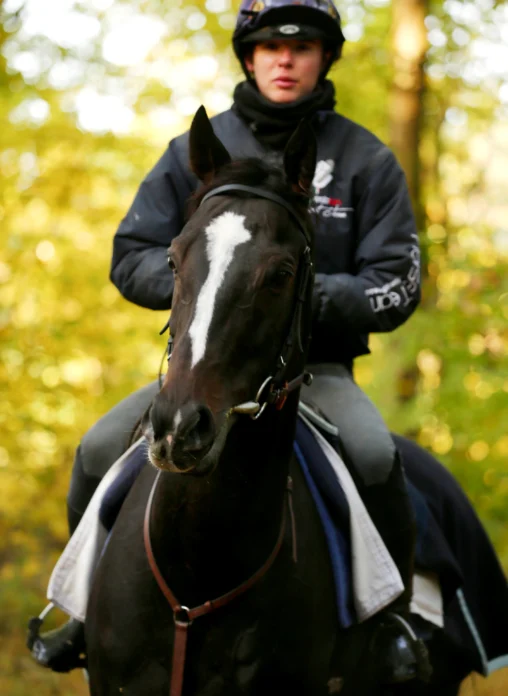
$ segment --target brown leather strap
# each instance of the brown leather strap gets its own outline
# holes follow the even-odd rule
[[[305,383],[308,387],[312,383],[313,377],[311,373],[307,372],[304,372],[289,382],[287,382],[281,387],[275,388],[273,381],[269,390],[267,401],[275,406],[277,410],[281,410],[285,404],[290,393],[299,388]]]
[[[145,549],[150,567],[158,585],[169,603],[173,611],[178,610],[180,606],[178,601],[165,582],[155,559],[151,543],[150,532],[150,515],[154,496],[156,488],[161,472],[158,472],[151,489],[145,512],[143,533]]]
[[[293,481],[291,476],[288,476],[287,484],[288,500],[288,505],[290,517],[291,527],[292,535],[291,533],[292,541],[292,554],[294,563],[296,564],[298,559],[297,552],[296,524],[294,512],[293,499]]]
[[[145,511],[143,533],[145,550],[150,567],[158,585],[171,607],[174,615],[175,633],[173,652],[170,696],[181,696],[183,685],[187,641],[189,628],[194,620],[224,606],[251,588],[268,570],[275,560],[282,545],[285,532],[285,514],[283,510],[281,525],[277,541],[270,555],[263,565],[248,580],[229,592],[213,600],[208,601],[191,609],[181,605],[165,581],[155,559],[150,536],[150,517],[153,500],[160,473],[156,477],[152,486]],[[296,562],[296,540],[294,518],[291,500],[292,486],[292,481],[289,476],[287,490],[290,510],[293,542],[293,557]]]
[[[183,686],[188,630],[191,622],[182,622],[175,619],[175,633],[173,650],[172,669],[170,689],[170,696],[181,696]]]

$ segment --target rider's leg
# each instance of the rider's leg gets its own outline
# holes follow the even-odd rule
[[[81,445],[79,445],[76,451],[67,498],[67,512],[69,532],[69,536],[72,536],[82,518],[86,508],[100,482],[100,478],[86,474],[84,469],[83,458],[81,451]]]
[[[311,400],[339,430],[339,434],[344,450],[344,459],[367,509],[386,546],[399,570],[405,588],[404,592],[389,609],[405,618],[409,617],[409,604],[411,599],[415,536],[414,514],[407,491],[401,461],[387,427],[375,406],[354,381],[351,371],[345,365],[328,364],[309,366],[314,378],[311,387],[303,387],[301,395],[303,400]]]
[[[345,450],[345,462],[374,523],[381,535],[400,572],[409,597],[411,591],[412,563],[414,540],[414,524],[413,513],[406,487],[402,467],[392,437],[376,407],[354,381],[352,374],[344,365],[314,365],[309,368],[314,377],[311,387],[303,387],[302,398],[312,400],[333,424],[338,427],[340,440]]]
[[[76,452],[67,500],[69,527],[72,534],[84,513],[89,502],[102,478],[112,465],[128,448],[132,434],[138,422],[159,390],[159,382],[155,381],[131,394],[116,405],[107,413],[84,435]]]
[[[132,394],[118,404],[97,422],[84,436],[76,452],[67,502],[69,528],[71,536],[79,523],[93,495],[103,476],[128,447],[130,443],[131,436],[139,420],[150,404],[159,389],[158,383],[154,382]],[[66,672],[72,669],[83,666],[85,648],[83,624],[72,617],[68,622],[58,629],[46,633],[29,635],[28,646],[38,663],[55,671]]]

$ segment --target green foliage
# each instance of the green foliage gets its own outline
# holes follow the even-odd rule
[[[228,1],[120,0],[110,3],[83,0],[68,4],[91,34],[85,42],[27,29],[31,1],[4,2],[0,32],[0,218],[3,230],[0,258],[0,377],[2,388],[0,463],[0,533],[2,634],[5,639],[0,666],[0,692],[12,695],[87,693],[80,676],[60,677],[35,668],[23,647],[25,618],[41,610],[47,578],[66,540],[65,499],[75,447],[82,435],[109,407],[156,376],[165,343],[157,334],[167,317],[127,304],[108,280],[112,237],[139,184],[171,136],[186,128],[194,106],[204,101],[211,113],[225,107],[235,81],[241,76],[229,46],[234,12]],[[429,52],[421,145],[423,207],[428,220],[421,237],[427,248],[428,268],[424,301],[419,313],[393,335],[372,338],[373,355],[358,361],[358,379],[382,410],[393,429],[414,436],[444,461],[463,483],[508,568],[508,535],[505,522],[508,499],[508,441],[502,415],[508,389],[506,366],[508,339],[508,259],[495,234],[499,226],[493,217],[483,225],[467,222],[467,203],[471,195],[478,205],[493,189],[483,160],[474,160],[469,144],[492,130],[494,115],[500,116],[496,85],[467,82],[453,65],[468,63],[466,45],[453,44],[453,30],[461,24],[446,11],[449,4],[434,2],[431,22],[445,34],[447,43]],[[387,139],[389,131],[388,98],[391,78],[390,7],[378,2],[352,2],[343,2],[344,23],[362,27],[363,39],[347,43],[343,58],[331,74],[337,86],[338,110]],[[123,24],[125,13],[161,21],[167,31],[139,63],[114,63],[103,50],[109,34]],[[128,128],[113,120],[107,128],[92,128],[97,112],[114,112],[118,102],[98,101],[86,120],[77,105],[84,89],[118,97],[129,108]],[[500,19],[486,9],[481,20],[490,26]],[[473,36],[481,30],[481,22],[461,29]]]

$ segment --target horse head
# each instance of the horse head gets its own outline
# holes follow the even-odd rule
[[[233,161],[214,131],[202,106],[194,117],[189,136],[190,167],[203,183],[191,201],[189,218],[180,235],[172,242],[167,255],[175,280],[169,328],[172,339],[172,351],[162,388],[143,420],[143,432],[148,442],[150,460],[157,468],[183,473],[208,473],[216,466],[228,433],[238,417],[258,417],[266,407],[274,412],[281,408],[290,390],[301,383],[310,336],[312,279],[312,228],[307,210],[316,157],[316,142],[311,128],[302,122],[291,138],[284,153],[282,166],[272,166],[259,159]]]

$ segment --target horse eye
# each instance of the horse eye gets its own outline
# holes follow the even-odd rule
[[[272,275],[269,281],[269,285],[271,290],[276,292],[279,291],[279,292],[283,290],[289,282],[292,277],[293,277],[293,273],[288,270],[284,269],[279,269]]]

